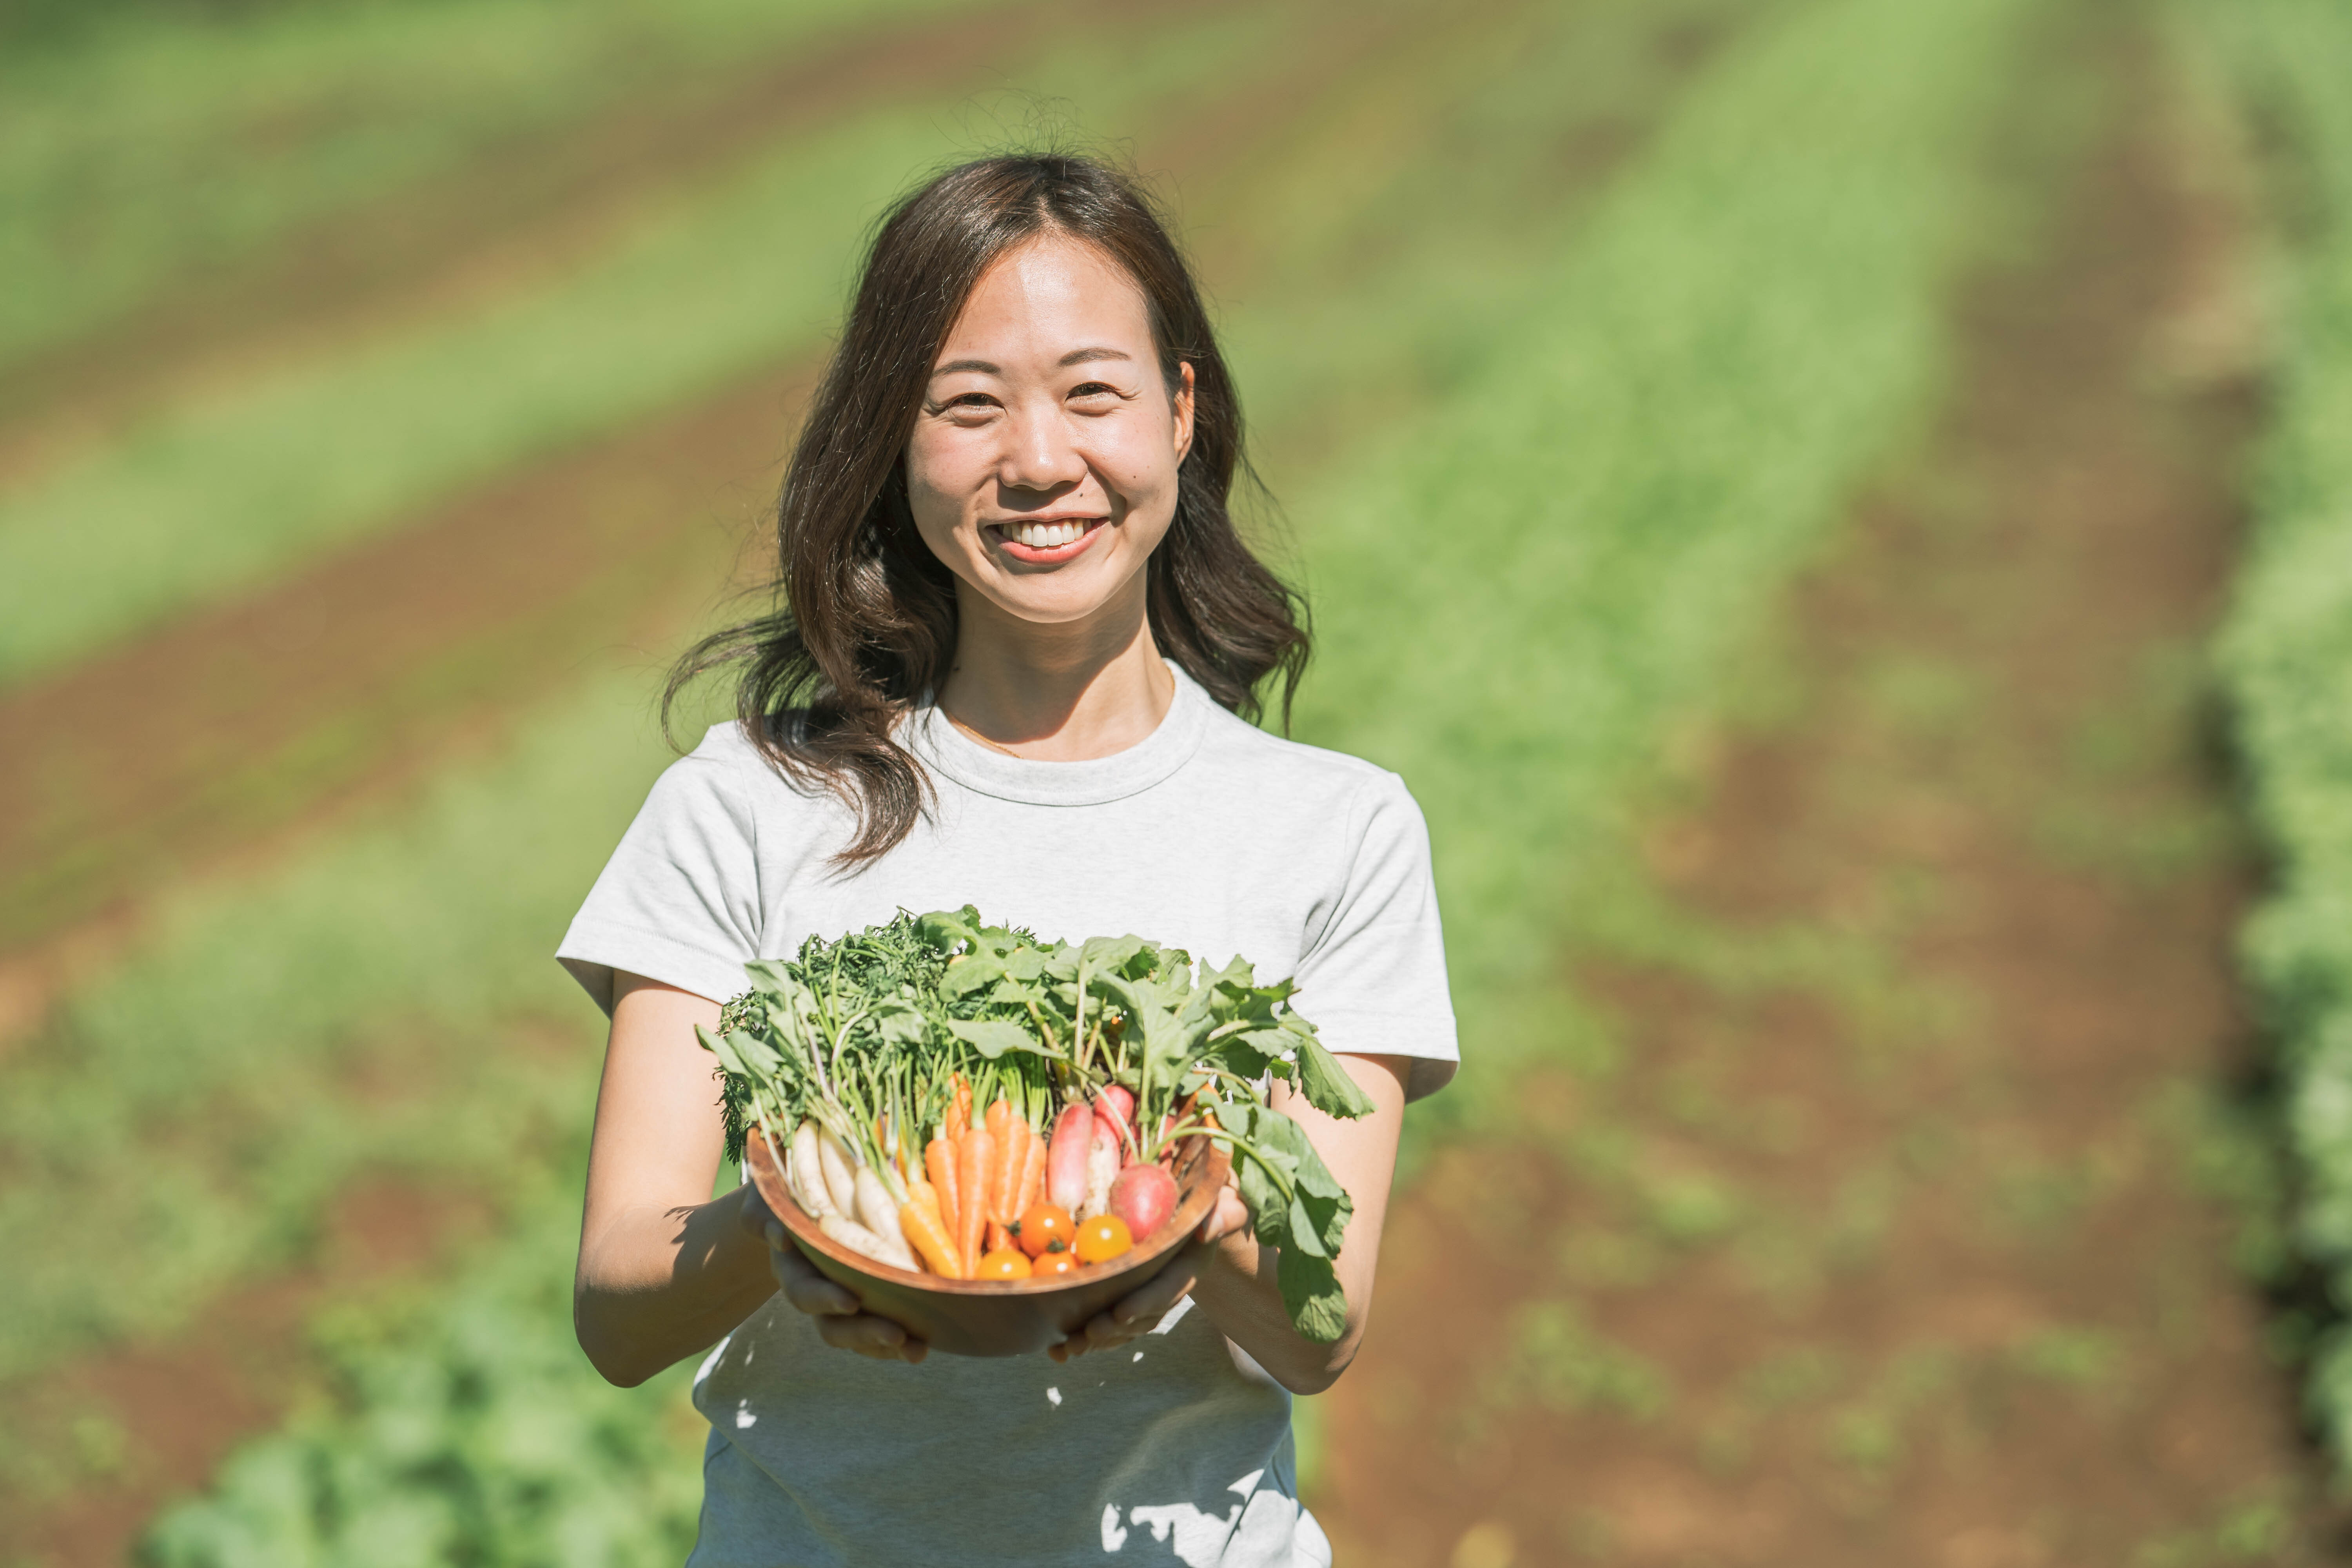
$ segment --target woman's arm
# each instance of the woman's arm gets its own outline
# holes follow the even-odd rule
[[[695,1025],[716,1025],[719,1006],[705,998],[624,972],[615,976],[615,1007],[593,1136],[574,1301],[575,1331],[593,1365],[612,1382],[629,1387],[719,1341],[780,1289],[792,1306],[817,1319],[820,1336],[829,1344],[880,1359],[920,1361],[928,1349],[893,1322],[863,1314],[855,1298],[816,1272],[791,1248],[753,1187],[710,1199],[724,1145],[712,1060],[694,1037]]]
[[[1316,1394],[1330,1386],[1353,1359],[1370,1314],[1379,1248],[1400,1136],[1411,1058],[1339,1055],[1338,1058],[1375,1103],[1372,1113],[1349,1122],[1324,1116],[1285,1083],[1275,1084],[1274,1107],[1297,1121],[1354,1205],[1336,1268],[1349,1307],[1347,1329],[1337,1342],[1321,1346],[1300,1336],[1292,1325],[1276,1284],[1274,1253],[1255,1242],[1238,1196],[1229,1191],[1203,1227],[1203,1237],[1146,1285],[1087,1325],[1083,1336],[1056,1350],[1066,1355],[1122,1344],[1143,1334],[1188,1291],[1218,1328],[1293,1394]]]
[[[575,1331],[593,1365],[615,1384],[633,1385],[723,1337],[776,1289],[766,1248],[739,1225],[740,1196],[710,1197],[723,1150],[723,1131],[710,1059],[694,1037],[695,1025],[715,1025],[720,1009],[708,998],[620,973],[592,1142],[574,1299]]]

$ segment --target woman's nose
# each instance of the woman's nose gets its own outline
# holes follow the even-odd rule
[[[1008,444],[1000,462],[999,478],[1006,487],[1038,491],[1048,491],[1076,484],[1087,476],[1087,465],[1076,450],[1066,424],[1056,414],[1017,413],[1008,422]]]

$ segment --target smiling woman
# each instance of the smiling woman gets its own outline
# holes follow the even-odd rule
[[[1456,1055],[1424,825],[1395,775],[1256,729],[1259,687],[1279,676],[1286,707],[1307,649],[1297,601],[1242,542],[1225,504],[1243,454],[1239,407],[1194,285],[1169,236],[1131,181],[1084,159],[1013,156],[957,168],[903,202],[879,231],[840,344],[794,453],[779,510],[780,607],[696,650],[677,677],[736,666],[739,715],[665,773],[566,935],[559,956],[613,1018],[592,1152],[574,1306],[582,1345],[607,1377],[632,1384],[718,1341],[695,1385],[711,1424],[697,1565],[835,1562],[1064,1563],[1151,1555],[1138,1523],[1185,1563],[1281,1568],[1330,1561],[1320,1531],[1297,1503],[1287,1396],[1328,1387],[1350,1363],[1364,1328],[1404,1103],[1445,1083]],[[1293,983],[1372,1111],[1336,1121],[1277,1081],[1270,1102],[1297,1123],[1355,1206],[1335,1258],[1346,1321],[1328,1342],[1296,1329],[1285,1295],[1307,1266],[1263,1245],[1230,1186],[1165,1265],[1043,1358],[943,1357],[804,1262],[752,1187],[710,1202],[724,1132],[697,1034],[745,984],[744,966],[915,910],[970,903],[1045,937],[1134,931],[1214,963],[1237,956]],[[1017,1495],[1020,1531],[988,1529]]]
[[[738,715],[780,772],[842,795],[860,817],[846,861],[871,859],[904,839],[925,799],[922,776],[892,731],[919,701],[938,694],[947,713],[1024,755],[1083,756],[1103,712],[1126,710],[1078,680],[1076,711],[1040,701],[1034,670],[1010,668],[990,651],[1047,624],[1061,661],[1076,672],[1101,657],[1105,628],[1126,627],[1137,639],[1116,662],[1135,680],[1154,683],[1153,722],[1169,703],[1162,654],[1225,710],[1257,717],[1260,686],[1276,677],[1285,713],[1308,655],[1302,605],[1243,543],[1227,506],[1244,451],[1239,401],[1196,287],[1165,229],[1132,182],[1084,158],[1000,158],[959,167],[904,201],[881,228],[838,350],[805,421],[779,510],[777,611],[709,638],[679,666],[670,697],[707,670],[738,668]],[[797,709],[802,721],[778,727],[772,716]]]

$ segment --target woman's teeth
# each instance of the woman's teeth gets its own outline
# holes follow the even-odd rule
[[[1019,544],[1032,548],[1053,548],[1074,542],[1083,536],[1086,531],[1085,522],[1072,521],[1021,524],[1017,527],[1007,526],[1006,531]]]

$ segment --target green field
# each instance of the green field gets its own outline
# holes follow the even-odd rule
[[[479,286],[322,321],[176,375],[163,342],[135,405],[66,438],[0,399],[0,453],[21,428],[36,457],[0,470],[0,700],[205,609],[259,604],[309,566],[495,481],[738,386],[781,384],[823,351],[859,237],[885,200],[928,168],[1046,125],[1162,169],[1216,303],[1279,509],[1257,519],[1267,549],[1310,593],[1318,649],[1294,732],[1401,771],[1430,816],[1468,1067],[1410,1126],[1416,1159],[1475,1139],[1535,1136],[1516,1092],[1524,1072],[1585,1060],[1596,1026],[1562,961],[1692,736],[1718,725],[1801,576],[1833,552],[1859,498],[1914,449],[1951,391],[1954,290],[2006,241],[1992,153],[2058,0],[1582,0],[1463,11],[1296,3],[1161,14],[1053,33],[716,151]],[[145,889],[137,921],[0,1048],[0,1409],[45,1436],[0,1458],[0,1522],[67,1517],[77,1497],[137,1496],[152,1564],[675,1562],[692,1538],[698,1432],[677,1372],[628,1393],[596,1381],[572,1344],[564,1293],[601,1030],[548,953],[668,752],[650,713],[659,661],[706,621],[718,586],[648,588],[662,648],[613,648],[400,788],[279,834],[248,858]],[[0,307],[0,375],[203,304],[213,279],[260,276],[314,235],[433,199],[482,160],[550,158],[568,135],[730,90],[860,39],[919,38],[943,7],[911,0],[804,5],[370,0],[223,12],[129,9],[0,64],[0,265],[26,285]],[[2294,1078],[2295,1147],[2313,1174],[2301,1236],[2326,1269],[2352,1257],[2352,1137],[2337,1123],[2352,824],[2333,717],[2352,696],[2343,426],[2352,401],[2351,112],[2328,87],[2352,71],[2352,28],[2319,0],[2183,4],[2296,149],[2294,328],[2252,553],[2221,657],[2282,886],[2247,942]],[[287,1408],[167,1485],[131,1409],[81,1399],[77,1370],[184,1342],[194,1325],[327,1255],[339,1201],[384,1184],[486,1210],[484,1238],[387,1288],[321,1289]],[[1538,1361],[1591,1357],[1572,1307],[1526,1317]],[[2352,1352],[2319,1358],[2324,1419],[2352,1431]],[[139,1289],[122,1289],[122,1237],[138,1237]]]
[[[2243,956],[2276,1046],[2286,1125],[2300,1173],[2296,1247],[2338,1305],[2352,1277],[2352,738],[2344,719],[2352,710],[2352,109],[2339,87],[2352,69],[2352,16],[2328,5],[2265,0],[2242,6],[2184,6],[2199,37],[2215,42],[2242,94],[2245,121],[2273,153],[2266,172],[2282,218],[2284,302],[2275,328],[2282,349],[2274,419],[2255,489],[2256,529],[2220,649],[2257,823],[2276,862],[2275,883],[2247,929]],[[2313,1414],[2340,1463],[2352,1466],[2352,1345],[2341,1324],[2323,1316],[2309,1325],[2321,1333],[2309,1394]]]

